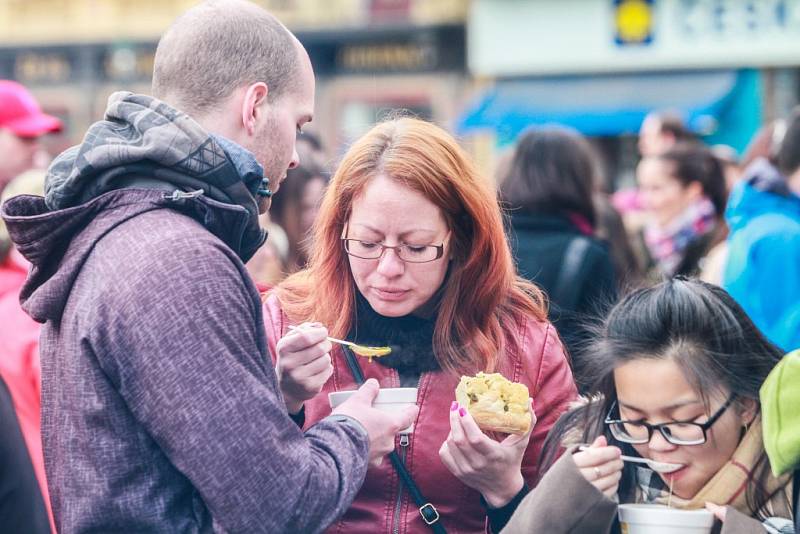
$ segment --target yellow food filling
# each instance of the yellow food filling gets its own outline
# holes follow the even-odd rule
[[[468,407],[480,402],[481,408],[499,412],[522,413],[528,413],[529,389],[523,384],[511,382],[499,373],[488,373],[479,372],[475,377],[462,377],[460,385],[464,386],[463,390],[469,402]]]

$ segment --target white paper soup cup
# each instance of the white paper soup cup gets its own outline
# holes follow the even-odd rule
[[[685,510],[667,507],[662,505],[648,504],[621,504],[618,509],[622,534],[709,534],[714,524],[714,516],[708,511],[703,509],[695,510]]]
[[[417,388],[381,388],[373,404],[376,409],[390,413],[401,412],[406,408],[415,405],[417,400]],[[331,408],[335,409],[354,393],[355,390],[333,392],[328,395]],[[409,434],[413,432],[413,423],[409,427],[400,431],[399,434]]]

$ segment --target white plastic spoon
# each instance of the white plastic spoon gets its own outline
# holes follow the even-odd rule
[[[619,457],[624,461],[630,462],[647,464],[652,470],[663,473],[669,473],[674,472],[684,467],[684,464],[680,464],[656,461],[649,459],[623,455]],[[580,446],[579,450],[584,451],[592,447],[587,446]]]

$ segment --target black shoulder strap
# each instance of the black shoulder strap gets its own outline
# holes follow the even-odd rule
[[[800,465],[794,472],[792,485],[793,487],[792,491],[793,495],[793,504],[792,512],[794,516],[795,532],[800,533]]]
[[[590,240],[586,237],[581,235],[573,238],[568,244],[563,259],[562,263],[554,289],[551,296],[552,301],[557,302],[564,308],[570,309],[575,307],[577,298],[577,294],[575,290],[575,278],[583,262],[590,245]]]
[[[418,507],[420,515],[425,523],[430,526],[433,532],[437,534],[446,534],[446,531],[442,524],[440,516],[437,510],[432,503],[427,500],[421,492],[408,471],[405,467],[396,449],[388,455],[391,463],[408,490],[412,498]],[[365,380],[361,367],[356,357],[347,347],[343,346],[342,348],[345,354],[348,366],[357,384],[360,386]]]

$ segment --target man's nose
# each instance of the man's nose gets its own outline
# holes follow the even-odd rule
[[[295,147],[293,150],[293,154],[292,158],[289,163],[288,168],[288,169],[292,169],[296,168],[299,164],[299,155]]]

